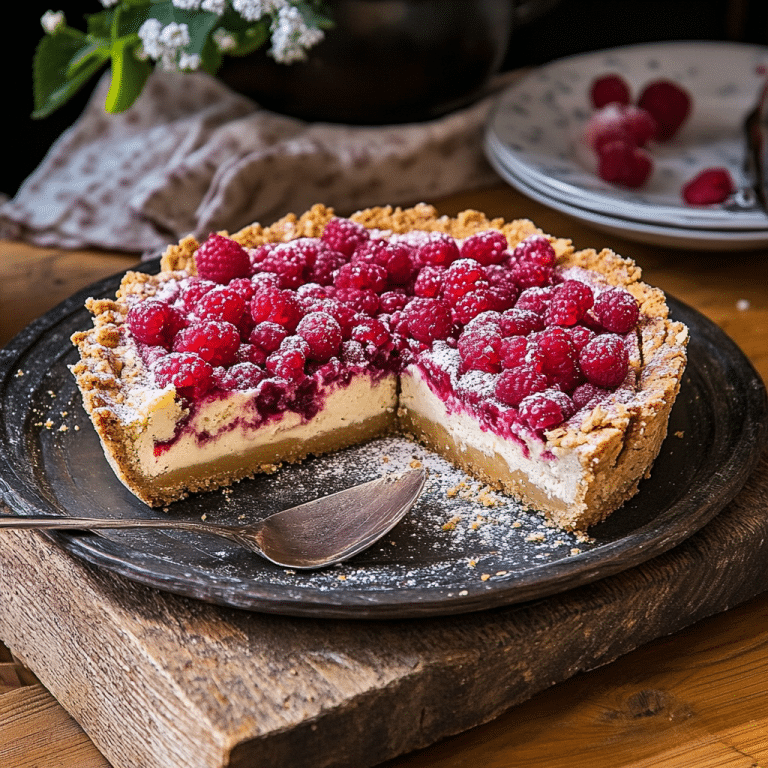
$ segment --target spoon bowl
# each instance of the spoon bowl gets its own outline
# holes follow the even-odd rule
[[[411,508],[420,495],[426,479],[426,473],[422,468],[387,475],[273,514],[255,524],[227,525],[199,520],[176,520],[152,518],[91,518],[48,515],[19,516],[15,515],[0,515],[0,528],[96,530],[110,528],[159,528],[211,534],[229,539],[278,565],[294,569],[316,569],[342,562],[365,550],[389,532]]]

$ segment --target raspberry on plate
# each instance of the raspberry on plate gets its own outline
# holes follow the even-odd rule
[[[723,203],[735,190],[735,184],[727,168],[717,167],[705,169],[697,174],[682,187],[681,194],[684,201],[690,205],[709,205]]]
[[[662,79],[648,83],[642,91],[638,99],[638,106],[650,113],[658,125],[655,138],[659,141],[664,142],[671,140],[677,133],[689,115],[692,107],[692,99],[689,93],[677,83]]]
[[[598,109],[612,103],[624,104],[625,105],[631,103],[631,92],[630,87],[624,78],[617,74],[613,73],[609,73],[594,79],[590,88],[590,99],[593,106]]]

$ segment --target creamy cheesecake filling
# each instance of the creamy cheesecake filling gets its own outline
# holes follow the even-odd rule
[[[216,398],[200,403],[185,417],[174,402],[161,398],[144,425],[136,429],[134,442],[135,460],[142,473],[149,477],[156,477],[187,467],[214,462],[221,457],[252,453],[265,446],[273,446],[286,441],[306,442],[328,433],[343,435],[345,430],[374,418],[386,411],[394,412],[396,402],[396,379],[394,375],[376,377],[363,373],[354,377],[347,386],[332,386],[326,394],[323,408],[310,420],[298,412],[288,410],[265,419],[258,414],[255,391],[233,392],[222,398]]]
[[[410,414],[411,419],[420,424],[428,423],[440,425],[460,451],[466,454],[478,452],[493,460],[495,467],[508,477],[523,475],[559,506],[570,506],[576,503],[583,478],[581,464],[576,452],[557,448],[550,450],[540,438],[521,429],[517,430],[513,440],[492,431],[456,397],[438,395],[418,367],[412,364],[401,377],[400,407]],[[504,476],[499,476],[498,480],[503,482]]]

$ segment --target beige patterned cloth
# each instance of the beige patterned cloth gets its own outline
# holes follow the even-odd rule
[[[147,254],[190,233],[200,238],[215,230],[234,231],[256,220],[268,224],[289,211],[303,211],[317,201],[332,206],[341,215],[372,205],[424,203],[454,192],[488,185],[498,180],[481,150],[483,128],[495,93],[503,84],[503,75],[485,98],[465,109],[426,123],[365,127],[306,122],[267,111],[205,74],[154,73],[139,100],[125,114],[107,115],[103,108],[108,79],[102,79],[80,118],[54,144],[38,168],[25,180],[14,198],[0,205],[0,236],[54,247],[95,247]]]

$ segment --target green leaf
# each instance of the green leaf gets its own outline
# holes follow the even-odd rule
[[[71,99],[102,66],[105,60],[101,57],[88,55],[91,44],[83,34],[59,34],[43,36],[37,47],[33,59],[33,87],[34,103],[33,118],[45,118]]]
[[[129,108],[139,96],[152,70],[150,62],[139,60],[135,55],[140,42],[136,35],[129,35],[114,41],[112,49],[112,79],[105,103],[106,112],[119,113]]]

